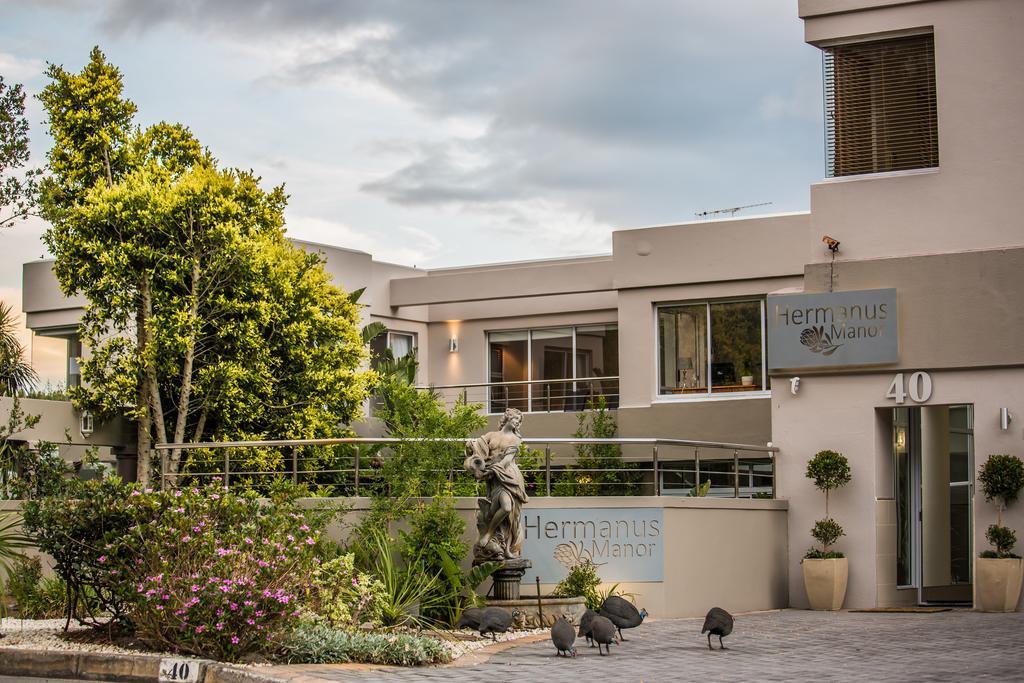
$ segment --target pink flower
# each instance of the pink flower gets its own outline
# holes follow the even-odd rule
[[[196,634],[200,634],[206,629],[205,625],[200,625],[195,627],[195,632]]]
[[[98,558],[98,562],[102,563],[106,562],[107,558],[107,556],[106,555],[102,555]]]
[[[313,538],[311,537],[307,537],[306,541],[305,541],[307,545],[311,545],[315,544],[315,542]]]
[[[236,636],[232,636],[231,641],[231,643],[237,645],[239,642],[239,638]]]

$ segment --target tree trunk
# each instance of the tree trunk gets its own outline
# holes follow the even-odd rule
[[[144,374],[138,385],[137,404],[138,415],[137,420],[137,481],[144,486],[148,486],[150,482],[151,461],[152,455],[151,437],[152,415],[149,405],[149,394],[148,375]],[[140,300],[136,314],[137,352],[140,358],[144,357],[146,345],[144,308]]]
[[[199,286],[200,268],[199,259],[193,259],[190,305],[188,322],[190,329],[189,339],[185,351],[182,370],[181,385],[178,402],[176,423],[173,438],[173,443],[182,443],[184,439],[189,405],[191,396],[192,377],[197,330],[199,301],[198,290]],[[181,449],[173,449],[170,453],[168,459],[168,473],[177,474],[181,456]]]

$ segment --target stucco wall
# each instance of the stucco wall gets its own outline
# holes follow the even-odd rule
[[[878,597],[896,601],[894,573],[889,574],[888,561],[895,562],[895,529],[878,529],[894,525],[888,508],[893,497],[891,439],[886,414],[897,405],[885,396],[894,373],[884,373],[805,377],[796,396],[787,391],[772,392],[773,441],[780,449],[777,460],[778,496],[789,501],[789,575],[791,604],[795,607],[807,607],[799,560],[812,542],[809,532],[815,520],[824,515],[824,498],[804,476],[807,459],[825,447],[844,453],[850,460],[853,477],[851,484],[832,494],[830,514],[845,527],[846,535],[836,546],[850,557],[850,578],[845,607],[874,607]],[[923,405],[974,404],[974,475],[989,454],[1008,453],[1024,457],[1024,425],[1018,420],[1005,432],[998,427],[999,408],[1006,407],[1016,415],[1024,415],[1024,368],[932,371],[933,394]],[[975,487],[973,501],[974,556],[986,547],[985,528],[996,521],[995,509]],[[1024,532],[1024,504],[1016,504],[1004,517],[1004,524]]]
[[[855,259],[1024,245],[1019,219],[1024,210],[1024,167],[1018,162],[1024,152],[1024,135],[1019,124],[1019,112],[1024,110],[1024,90],[1020,86],[1020,75],[1024,69],[1024,51],[1015,48],[1024,32],[1024,5],[1002,0],[946,0],[908,4],[887,2],[884,8],[846,12],[881,2],[824,1],[802,3],[806,41],[818,44],[835,39],[862,38],[888,31],[934,27],[939,167],[925,172],[910,171],[830,179],[811,185],[811,215],[808,242],[820,244],[821,236],[826,233],[842,242],[841,255]],[[830,254],[820,246],[814,252],[814,261],[827,262]]]
[[[1009,248],[923,256],[835,262],[833,277],[836,291],[892,287],[897,289],[899,316],[900,360],[893,368],[972,367],[1024,364],[1024,346],[1019,338],[1024,326],[1024,310],[1020,298],[1024,290],[1024,248]],[[811,265],[806,268],[805,291],[826,291],[830,268],[826,265]]]

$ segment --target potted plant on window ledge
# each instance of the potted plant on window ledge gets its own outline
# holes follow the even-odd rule
[[[754,386],[753,362],[750,356],[745,356],[741,361],[739,365],[741,385],[745,387],[750,387]]]
[[[997,523],[989,526],[986,532],[986,538],[994,549],[982,552],[977,560],[976,580],[979,609],[985,612],[1011,612],[1016,610],[1024,575],[1024,564],[1019,556],[1012,552],[1017,539],[1013,530],[1002,525],[1002,512],[1016,500],[1024,486],[1024,464],[1017,456],[1005,455],[991,455],[981,468],[978,478],[987,501],[994,501],[997,509]]]
[[[831,491],[847,484],[851,479],[849,463],[846,457],[832,450],[821,450],[808,461],[806,476],[814,482],[814,486],[825,493],[825,518],[816,521],[810,533],[821,544],[821,548],[810,548],[802,561],[805,587],[811,609],[820,610],[839,610],[844,602],[848,579],[848,561],[843,553],[831,550],[831,546],[845,533],[841,525],[829,516],[829,495]]]

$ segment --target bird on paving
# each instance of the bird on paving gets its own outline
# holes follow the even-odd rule
[[[722,638],[729,635],[733,631],[734,620],[733,616],[724,609],[717,607],[712,607],[707,614],[701,633],[708,632],[708,646],[710,650],[714,650],[711,644],[711,636],[714,635],[718,636],[720,641],[720,649],[726,649],[722,642]]]
[[[588,608],[581,618],[577,636],[585,637],[590,646],[594,646],[591,630],[593,620],[598,614],[594,611]]]
[[[599,615],[607,618],[615,625],[622,641],[627,641],[622,635],[622,628],[634,628],[640,625],[648,613],[645,609],[638,610],[631,602],[619,596],[610,596],[602,604],[599,611]]]
[[[491,632],[492,640],[496,640],[496,633],[504,633],[508,631],[512,625],[515,614],[505,609],[497,607],[486,607],[480,616],[478,629],[481,636]]]
[[[573,644],[576,638],[576,634],[571,624],[563,617],[559,617],[555,622],[551,629],[551,638],[557,650],[557,656],[568,656],[575,657],[577,653]]]
[[[619,645],[619,639],[616,633],[617,627],[608,618],[599,615],[593,618],[591,626],[591,631],[594,642],[598,643],[599,654],[603,655],[606,653],[601,650],[602,643],[610,655],[610,644],[614,642]]]
[[[480,620],[484,610],[483,608],[466,608],[463,612],[458,621],[456,627],[458,629],[469,628],[474,630],[479,628]]]

